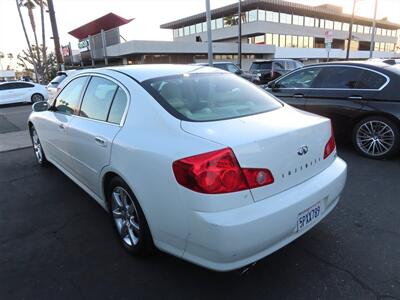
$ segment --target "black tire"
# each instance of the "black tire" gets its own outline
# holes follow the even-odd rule
[[[108,185],[107,192],[107,199],[110,211],[110,215],[117,233],[125,249],[131,254],[137,256],[146,256],[152,254],[154,251],[154,246],[152,237],[148,225],[147,221],[141,208],[134,194],[127,184],[119,177],[113,177]],[[132,203],[135,211],[137,215],[129,217],[127,216],[119,218],[123,223],[124,218],[130,219],[124,221],[130,224],[131,229],[134,229],[130,221],[135,218],[134,222],[138,224],[139,230],[134,233],[137,238],[137,243],[133,243],[129,233],[125,236],[121,233],[121,229],[117,223],[114,210],[116,211],[118,207],[114,205],[115,201],[112,194],[120,188],[122,188],[129,196]]]
[[[398,153],[400,144],[400,134],[398,125],[386,117],[378,116],[372,116],[363,119],[356,124],[353,130],[352,139],[353,145],[360,154],[368,158],[375,159],[387,159]]]
[[[31,98],[31,103],[35,103],[37,102],[44,101],[44,97],[43,95],[39,93],[36,93],[32,95]]]
[[[33,148],[34,152],[37,162],[41,167],[45,167],[49,165],[49,163],[47,159],[42,146],[39,138],[35,128],[33,127],[35,126],[31,126],[29,129]]]

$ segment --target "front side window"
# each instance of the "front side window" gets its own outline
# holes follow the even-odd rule
[[[79,115],[85,117],[93,119],[102,121],[106,121],[109,109],[112,101],[118,88],[116,84],[106,79],[99,77],[92,77],[84,95]]]
[[[184,74],[186,75],[170,76],[148,80],[142,83],[146,89],[163,107],[173,115],[178,118],[190,121],[213,121],[243,117],[249,115],[257,114],[270,111],[282,107],[282,105],[263,90],[233,74]]]
[[[276,88],[288,88],[292,89],[299,88],[311,88],[316,78],[319,74],[321,70],[321,68],[308,68],[306,69],[300,70],[286,76],[280,80],[279,79],[276,83]]]
[[[85,77],[80,77],[75,79],[68,83],[68,84],[61,92],[58,96],[55,101],[55,105],[54,107],[55,111],[63,113],[68,115],[72,115],[77,113],[79,106],[80,97],[87,80],[87,76],[83,76]]]
[[[358,87],[359,81],[363,73],[363,69],[351,67],[336,66],[334,67],[324,67],[314,87],[320,88],[341,89],[353,89]]]

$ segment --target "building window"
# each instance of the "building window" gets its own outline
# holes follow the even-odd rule
[[[364,26],[364,34],[370,34],[371,27],[368,26]]]
[[[360,25],[357,25],[357,33],[363,33],[364,31],[364,26]]]
[[[258,13],[257,10],[252,10],[247,12],[248,14],[248,22],[252,22],[257,21],[257,17]]]
[[[220,18],[215,20],[216,22],[216,28],[218,29],[223,28],[223,20],[224,19]]]
[[[269,45],[273,45],[273,35],[268,33],[266,35],[266,44]]]
[[[292,46],[292,36],[290,35],[286,35],[286,46],[287,48],[291,48]]]
[[[387,30],[386,29],[382,29],[382,35],[385,36],[387,35]]]
[[[342,29],[342,23],[340,22],[335,21],[334,24],[334,30],[336,30],[341,31]]]
[[[319,27],[321,28],[325,28],[325,20],[324,19],[320,19],[319,23]]]
[[[304,37],[303,36],[299,36],[298,39],[298,48],[303,48],[304,46]]]
[[[279,21],[279,13],[276,12],[266,11],[266,21],[271,22],[273,22],[278,23]]]
[[[207,32],[207,22],[203,22],[202,24],[203,32]]]
[[[308,37],[304,37],[304,43],[303,41],[304,48],[308,48],[309,46],[309,41]]]
[[[376,33],[378,35],[382,35],[382,29],[380,28],[375,29],[377,30]]]
[[[292,15],[283,13],[280,13],[280,23],[287,24],[292,24]]]
[[[184,27],[184,34],[185,36],[190,35],[190,31],[189,26],[185,26],[187,27]]]
[[[293,24],[295,25],[304,26],[304,17],[302,16],[294,15],[293,18]]]
[[[279,34],[273,34],[273,45],[277,47],[279,47]]]
[[[183,28],[179,28],[179,35],[180,37],[184,36],[184,33]]]
[[[259,35],[261,36],[256,36],[254,40],[255,42],[255,44],[265,44],[265,35]]]
[[[285,42],[286,40],[285,35],[279,35],[279,47],[285,47]]]
[[[266,11],[264,10],[260,10],[259,8],[258,13],[258,20],[261,21],[266,21]]]
[[[211,30],[215,30],[216,28],[216,20],[214,19],[212,20],[211,21]]]
[[[292,39],[292,47],[297,48],[298,46],[298,37],[297,36],[293,36]]]
[[[309,48],[314,48],[314,38],[313,37],[309,37]]]
[[[196,33],[201,33],[203,31],[202,28],[202,23],[198,23],[197,25],[196,23]]]
[[[349,31],[350,27],[349,23],[343,23],[342,30],[345,31]]]
[[[190,34],[195,34],[196,32],[195,25],[191,25],[190,28]]]
[[[173,37],[175,38],[179,36],[179,32],[178,29],[174,29],[173,32]]]
[[[325,28],[328,29],[333,29],[333,21],[327,20],[325,20]]]
[[[305,17],[304,21],[304,25],[310,27],[314,27],[315,25],[315,20],[314,18],[306,17]]]

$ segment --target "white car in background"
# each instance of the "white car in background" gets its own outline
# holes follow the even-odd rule
[[[270,254],[302,235],[327,216],[337,204],[346,181],[347,164],[337,156],[335,141],[329,119],[295,109],[283,103],[248,81],[228,72],[209,67],[170,65],[142,65],[125,67],[114,67],[84,71],[68,78],[52,105],[46,102],[35,103],[29,119],[29,126],[37,161],[41,165],[51,162],[108,210],[123,245],[132,254],[146,254],[154,245],[161,250],[199,265],[218,271],[228,271],[248,265]]]
[[[0,83],[0,104],[7,104],[14,103],[29,102],[33,103],[48,100],[48,94],[45,86],[38,84],[29,82],[19,81],[13,81],[11,82],[4,82]]]
[[[48,93],[50,102],[54,99],[57,94],[58,93],[61,82],[65,80],[68,76],[73,74],[77,71],[75,70],[69,70],[65,71],[58,71],[56,77],[52,79],[50,83],[46,86]]]

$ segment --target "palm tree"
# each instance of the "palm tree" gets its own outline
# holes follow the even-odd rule
[[[20,19],[21,22],[28,47],[31,57],[33,57],[33,54],[31,45],[26,29],[23,17],[21,11],[21,1],[17,0],[16,1],[16,3]],[[38,79],[37,66],[36,62],[33,62],[33,66],[36,78],[37,81]]]
[[[47,52],[46,54],[47,49],[46,46],[46,42],[44,16],[44,7],[47,7],[47,2],[43,0],[39,0],[39,7],[40,5],[41,14],[41,18],[42,38],[42,48],[43,62],[43,66],[45,66],[44,75],[45,73],[48,80],[51,80],[47,77],[49,77],[49,71],[47,67],[47,61],[46,63],[47,56]],[[38,0],[35,0],[35,2],[38,1]]]

